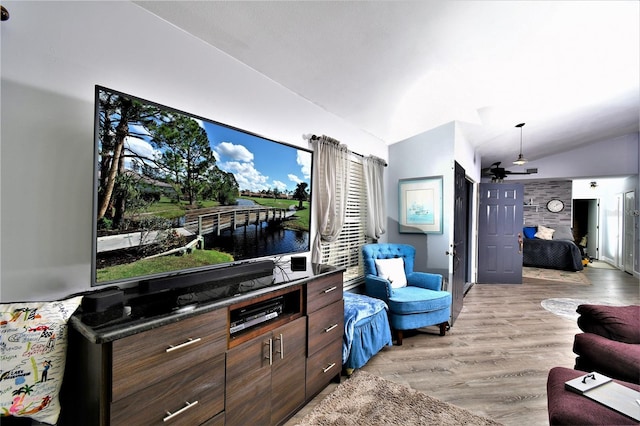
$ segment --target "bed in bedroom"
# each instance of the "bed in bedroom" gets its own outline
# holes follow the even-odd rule
[[[579,271],[583,269],[582,256],[580,249],[573,240],[573,235],[569,226],[555,226],[551,225],[545,226],[540,225],[536,227],[524,227],[523,254],[523,266],[574,271]]]

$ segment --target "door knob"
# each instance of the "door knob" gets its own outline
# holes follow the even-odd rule
[[[522,234],[520,233],[518,233],[518,237],[519,253],[522,253],[523,251],[523,241]]]

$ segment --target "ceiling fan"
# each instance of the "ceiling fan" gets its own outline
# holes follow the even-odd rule
[[[490,167],[482,169],[482,176],[492,176],[492,182],[501,182],[509,175],[526,175],[533,174],[537,173],[537,168],[530,168],[523,172],[513,172],[506,169],[500,166],[501,162],[494,162]]]

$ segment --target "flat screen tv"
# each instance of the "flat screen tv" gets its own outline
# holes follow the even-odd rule
[[[92,286],[145,281],[216,269],[310,251],[310,240],[312,154],[310,150],[265,138],[256,134],[97,85],[95,95],[95,176]]]

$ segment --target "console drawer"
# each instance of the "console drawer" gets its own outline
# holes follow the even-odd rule
[[[162,382],[130,395],[111,404],[111,425],[124,425],[128,426],[141,425],[192,425],[201,424],[224,410],[225,355],[221,354],[203,364],[195,364],[190,368],[173,374]]]
[[[221,309],[200,315],[114,341],[112,345],[112,394],[111,401],[116,401],[166,379],[179,375],[181,371],[209,360],[212,354],[224,353],[226,349],[227,325],[227,309]]]
[[[340,300],[319,310],[308,315],[308,354],[311,356],[331,342],[338,340],[342,341],[344,330],[344,308],[343,301]]]
[[[307,359],[306,378],[306,395],[307,401],[318,393],[330,382],[332,378],[340,376],[342,368],[342,339],[331,343],[311,357]]]
[[[338,273],[323,277],[308,283],[306,287],[307,295],[307,314],[314,312],[323,307],[342,299],[343,289],[342,274]]]

